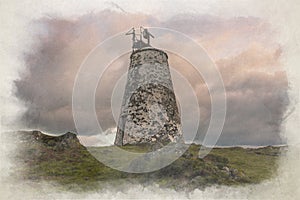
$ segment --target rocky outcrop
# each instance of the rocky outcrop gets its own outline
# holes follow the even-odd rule
[[[51,147],[57,150],[62,150],[79,147],[82,147],[75,133],[68,132],[62,135],[56,136],[47,135],[39,131],[33,130],[35,131],[23,131],[17,132],[17,136],[18,136],[21,142],[31,143],[35,143]]]

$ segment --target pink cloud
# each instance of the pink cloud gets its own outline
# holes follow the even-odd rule
[[[28,128],[39,128],[51,132],[65,132],[69,130],[75,130],[72,117],[71,104],[72,90],[75,77],[81,63],[90,50],[106,38],[121,31],[129,29],[133,26],[160,26],[180,30],[202,44],[209,54],[215,61],[223,77],[228,99],[228,111],[225,125],[220,144],[271,144],[280,143],[281,119],[288,107],[288,81],[280,60],[282,50],[275,40],[275,32],[271,29],[271,25],[259,18],[233,18],[225,19],[214,16],[183,15],[172,18],[166,21],[161,21],[152,16],[140,14],[122,13],[107,10],[96,14],[88,14],[71,20],[56,18],[43,18],[34,23],[38,32],[36,36],[36,44],[26,54],[25,59],[28,71],[23,75],[22,79],[16,82],[17,91],[16,96],[26,102],[28,109],[24,116],[23,120]],[[98,118],[106,128],[115,126],[111,113],[110,102],[110,97],[114,84],[123,72],[127,71],[128,59],[128,54],[111,65],[101,83],[102,87],[98,88],[96,102]],[[169,55],[170,65],[183,74],[191,83],[199,99],[199,104],[203,117],[200,122],[199,133],[203,135],[209,123],[210,111],[210,97],[206,86],[203,80],[187,62],[173,55]]]

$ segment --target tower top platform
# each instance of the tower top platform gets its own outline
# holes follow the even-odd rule
[[[168,57],[167,53],[162,50],[156,48],[150,47],[146,47],[141,49],[136,50],[131,53],[130,59],[132,59],[133,55],[141,52],[150,51],[156,51],[161,53],[165,55],[167,59]]]

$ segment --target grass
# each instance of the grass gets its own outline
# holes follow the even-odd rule
[[[104,165],[91,155],[104,154],[110,155],[114,151],[114,147],[95,147],[87,149],[78,142],[72,141],[69,146],[61,147],[50,138],[46,141],[23,142],[20,146],[20,152],[16,157],[24,164],[20,171],[27,179],[36,180],[50,180],[56,182],[66,189],[70,189],[75,185],[83,190],[92,190],[101,187],[99,183],[118,185],[122,183],[133,182],[143,184],[157,183],[162,187],[189,190],[197,188],[203,188],[214,184],[223,185],[241,185],[253,183],[258,183],[274,176],[277,168],[277,161],[280,154],[280,147],[267,147],[259,149],[227,148],[215,148],[203,159],[198,158],[199,145],[192,144],[182,156],[170,165],[157,171],[148,173],[136,174],[117,171]],[[127,151],[139,153],[147,152],[151,150],[151,146],[147,145],[128,145],[121,148]],[[122,164],[131,159],[127,157],[124,157],[119,160],[114,162]]]
[[[236,169],[245,174],[252,183],[258,183],[262,181],[271,177],[275,174],[277,169],[278,165],[279,148],[272,147],[268,147],[257,149],[245,149],[236,147],[234,148],[227,148],[219,149],[219,148],[212,150],[212,154],[227,158],[229,161],[228,166]]]

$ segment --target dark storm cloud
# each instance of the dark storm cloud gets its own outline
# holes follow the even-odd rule
[[[34,22],[34,29],[36,33],[33,37],[35,44],[24,56],[27,69],[19,80],[15,82],[17,90],[16,96],[24,102],[28,109],[22,119],[27,128],[35,128],[54,133],[60,133],[68,131],[75,131],[71,108],[73,83],[77,72],[86,55],[99,43],[108,37],[121,31],[129,29],[133,26],[159,26],[172,28],[184,32],[203,45],[212,58],[216,61],[224,80],[225,87],[227,94],[227,115],[223,133],[218,144],[276,144],[281,142],[280,135],[282,128],[282,118],[288,106],[288,99],[287,95],[288,85],[287,78],[280,62],[281,49],[270,35],[272,31],[267,23],[257,18],[236,18],[224,19],[212,16],[184,15],[177,16],[162,22],[151,16],[140,14],[119,13],[107,10],[96,14],[87,14],[75,19],[44,18]],[[101,82],[96,95],[96,107],[99,120],[106,129],[115,126],[111,112],[110,98],[114,83],[127,69],[128,54],[112,64]],[[194,74],[192,68],[186,67],[187,64],[182,61],[173,61],[179,65],[178,70],[189,78],[198,96],[201,112],[200,135],[203,135],[209,123],[210,111],[210,101],[208,92],[204,82],[199,80],[199,77]]]

